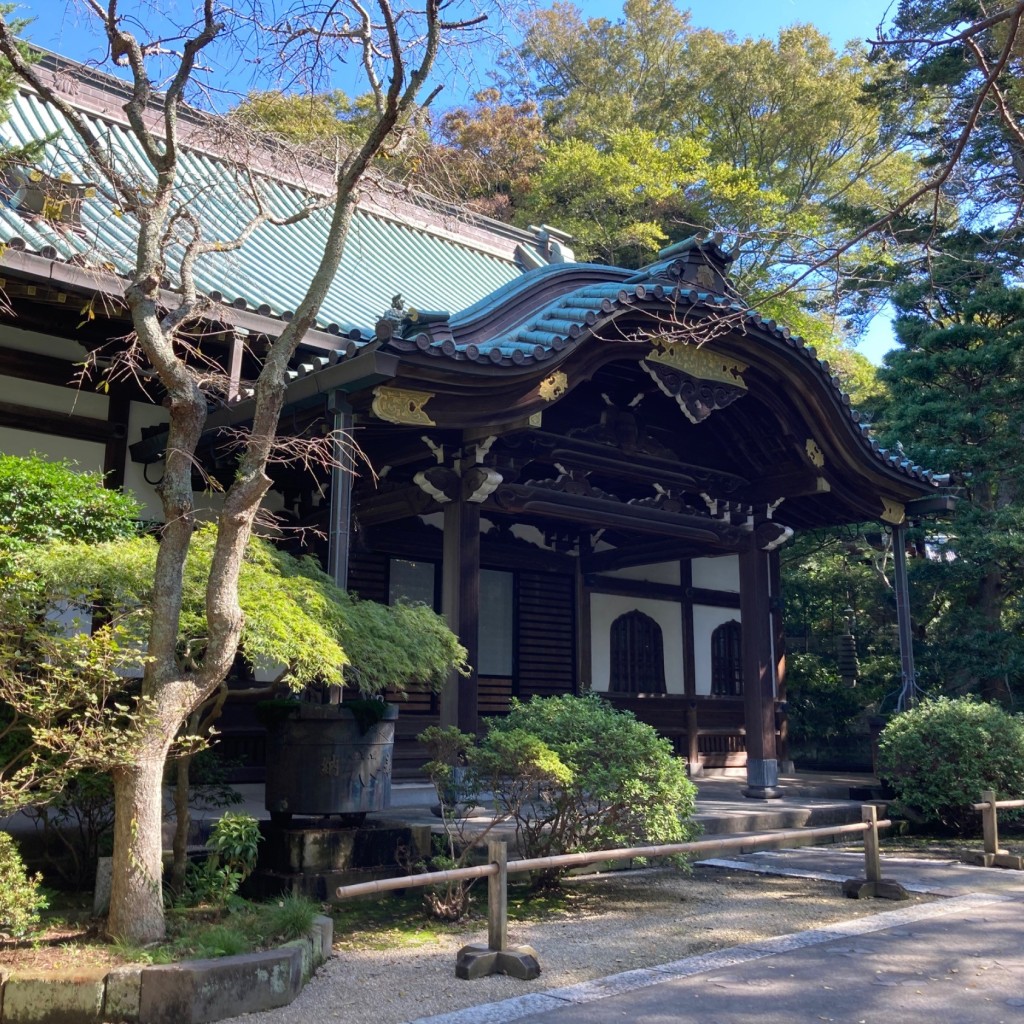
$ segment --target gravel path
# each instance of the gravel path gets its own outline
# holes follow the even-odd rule
[[[524,983],[504,976],[462,982],[453,975],[456,952],[466,943],[486,941],[486,921],[478,919],[464,932],[445,935],[418,946],[400,945],[387,932],[335,936],[335,955],[288,1008],[234,1018],[235,1024],[400,1024],[427,1016],[579,982],[778,935],[880,912],[877,901],[845,899],[835,883],[750,875],[697,867],[689,878],[669,868],[586,876],[569,882],[576,894],[570,911],[531,923],[510,923],[510,943],[533,945],[543,968],[539,980]]]

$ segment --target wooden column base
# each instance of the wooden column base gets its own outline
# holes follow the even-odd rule
[[[853,878],[843,883],[842,890],[845,896],[856,899],[871,898],[887,899],[900,901],[909,899],[910,895],[900,883],[890,880],[871,881],[861,878]]]
[[[525,981],[533,980],[540,976],[541,970],[536,952],[531,946],[516,946],[503,950],[494,950],[485,945],[474,944],[463,947],[457,955],[455,972],[457,977],[467,980],[493,975],[507,975]]]

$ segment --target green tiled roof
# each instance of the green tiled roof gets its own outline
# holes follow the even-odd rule
[[[522,269],[514,262],[437,233],[362,209],[356,211],[339,269],[318,318],[319,325],[370,331],[397,292],[409,306],[462,310],[521,275]],[[262,225],[238,252],[213,253],[201,260],[196,281],[203,292],[275,317],[294,311],[310,280],[329,225],[330,210],[320,210],[298,224],[286,228]],[[101,188],[81,205],[81,227],[74,231],[19,212],[17,194],[0,197],[0,241],[52,258],[114,268],[123,275],[130,269],[134,230]],[[239,192],[230,165],[199,151],[184,149],[181,161],[183,189],[190,210],[201,218],[209,240],[230,240],[251,215],[255,206]],[[0,139],[21,144],[55,135],[40,166],[53,178],[65,173],[80,184],[91,177],[86,151],[61,115],[32,94],[20,93],[11,105],[9,121],[0,127]],[[144,183],[152,175],[130,133],[121,125],[86,114],[86,122],[106,142],[121,172]],[[309,194],[294,185],[263,179],[266,202],[276,214],[291,214],[309,199]]]

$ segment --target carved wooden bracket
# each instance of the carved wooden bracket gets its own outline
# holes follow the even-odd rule
[[[433,393],[380,386],[375,388],[372,409],[373,413],[381,419],[394,423],[414,425],[436,425],[424,408],[429,400],[435,397]]]
[[[746,393],[747,387],[741,373],[747,368],[745,364],[717,355],[706,346],[670,342],[654,338],[657,349],[639,363],[664,393],[675,399],[686,416],[693,423],[700,423],[713,412],[724,409]]]

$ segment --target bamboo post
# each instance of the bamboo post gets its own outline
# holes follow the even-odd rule
[[[488,948],[493,951],[504,951],[508,948],[507,933],[507,843],[502,840],[491,839],[488,843],[488,860],[497,866],[497,872],[488,877]]]

